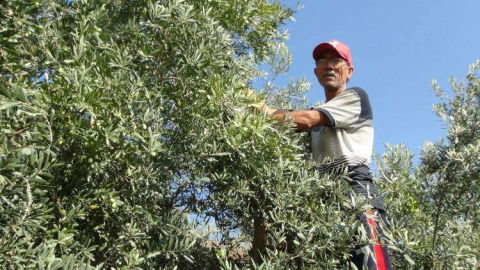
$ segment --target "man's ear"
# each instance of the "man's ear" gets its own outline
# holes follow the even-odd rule
[[[354,70],[353,66],[349,66],[348,78],[350,79],[353,75],[354,71]]]

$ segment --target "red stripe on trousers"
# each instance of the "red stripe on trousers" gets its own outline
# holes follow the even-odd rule
[[[384,257],[383,250],[381,244],[378,239],[378,233],[377,228],[373,219],[367,217],[368,222],[370,226],[371,234],[371,238],[376,240],[375,241],[374,248],[375,258],[377,266],[377,270],[386,270],[385,258]]]

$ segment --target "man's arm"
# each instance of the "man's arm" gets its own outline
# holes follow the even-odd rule
[[[290,118],[296,125],[296,129],[301,130],[308,130],[315,126],[322,126],[331,124],[329,119],[324,113],[317,110],[303,110],[291,111],[287,109],[277,109],[271,108],[263,101],[255,104],[248,106],[260,112],[266,111],[268,116],[275,119],[276,121],[281,122],[285,121],[286,118]],[[249,88],[246,96],[255,96],[255,92]]]
[[[322,112],[315,110],[303,110],[291,111],[284,109],[276,109],[268,108],[267,111],[269,117],[273,118],[279,122],[283,122],[286,118],[290,118],[295,123],[298,130],[308,130],[315,126],[323,126],[331,124],[329,118]]]

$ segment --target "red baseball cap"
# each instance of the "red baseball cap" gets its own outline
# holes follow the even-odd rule
[[[353,62],[351,56],[349,47],[342,43],[336,40],[333,39],[327,43],[321,43],[316,46],[313,51],[313,57],[315,61],[320,57],[321,53],[327,50],[333,50],[337,52],[341,57],[347,61],[350,66],[353,66]]]

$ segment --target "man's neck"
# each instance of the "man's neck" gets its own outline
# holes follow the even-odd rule
[[[326,99],[327,102],[331,100],[332,99],[337,96],[345,90],[346,90],[346,85],[343,85],[342,87],[334,89],[324,89],[325,93]]]

